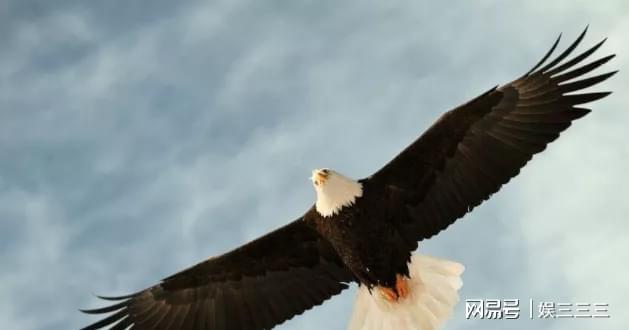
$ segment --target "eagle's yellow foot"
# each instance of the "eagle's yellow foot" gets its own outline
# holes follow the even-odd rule
[[[390,302],[394,302],[401,298],[405,298],[408,295],[409,291],[407,279],[404,275],[397,274],[396,277],[395,289],[386,287],[378,287],[381,295],[385,299]]]
[[[396,277],[396,285],[395,285],[397,293],[399,297],[400,298],[404,298],[408,295],[409,291],[407,277],[403,275],[397,274]]]
[[[398,295],[395,290],[392,289],[387,287],[378,287],[379,290],[382,297],[388,301],[390,302],[394,302],[397,300],[398,296]]]

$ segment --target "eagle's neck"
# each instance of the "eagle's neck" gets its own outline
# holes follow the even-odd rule
[[[334,215],[341,211],[344,207],[349,206],[355,203],[356,199],[361,197],[363,192],[362,183],[353,180],[336,173],[332,173],[323,185],[316,187],[317,199],[315,206],[318,213],[325,217],[329,217]]]

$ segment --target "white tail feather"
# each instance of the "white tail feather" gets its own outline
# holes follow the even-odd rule
[[[410,279],[408,283],[410,291],[408,296],[395,302],[390,302],[381,297],[377,290],[373,290],[373,296],[365,286],[360,286],[348,330],[434,330],[441,326],[450,315],[454,306],[459,300],[457,291],[462,285],[461,275],[465,266],[455,262],[416,254],[412,256],[409,266]]]

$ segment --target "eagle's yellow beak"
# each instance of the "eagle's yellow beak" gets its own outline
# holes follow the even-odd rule
[[[324,184],[325,182],[328,178],[330,174],[329,170],[327,169],[314,169],[312,173],[311,179],[314,185],[317,186]]]

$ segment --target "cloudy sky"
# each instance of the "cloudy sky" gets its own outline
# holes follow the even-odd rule
[[[521,320],[466,320],[464,303],[459,304],[445,329],[629,329],[628,241],[629,147],[627,143],[629,67],[629,3],[622,0],[600,2],[565,0],[539,6],[541,2],[467,1],[436,2],[419,0],[371,1],[152,1],[65,1],[1,0],[0,5],[0,329],[74,329],[95,320],[76,309],[102,306],[92,294],[123,294],[145,287],[184,267],[252,239],[297,217],[313,202],[314,192],[307,178],[314,167],[331,167],[358,179],[376,170],[424,130],[438,115],[497,84],[507,82],[526,71],[545,52],[559,32],[564,32],[564,47],[589,23],[591,28],[582,48],[609,36],[598,55],[619,54],[603,71],[621,69],[620,73],[597,89],[617,92],[592,105],[594,112],[574,125],[493,199],[434,239],[420,246],[424,253],[459,261],[467,266],[460,299],[490,298],[523,300]],[[574,303],[609,303],[611,319],[528,320],[528,300]],[[283,325],[280,329],[344,329],[355,293],[354,289]]]

